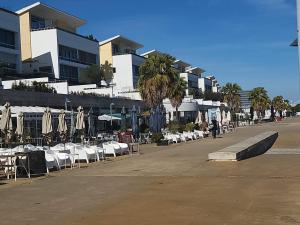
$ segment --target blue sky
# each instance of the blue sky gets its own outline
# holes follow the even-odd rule
[[[243,89],[247,90],[257,86],[264,86],[268,91],[270,96],[281,95],[293,101],[300,101],[299,84],[299,76],[297,58],[297,49],[288,46],[296,36],[296,13],[295,0],[175,0],[171,1],[165,0],[132,0],[128,1],[120,0],[111,0],[107,1],[97,0],[44,0],[42,2],[68,12],[86,20],[87,24],[80,28],[79,32],[83,34],[92,34],[102,40],[117,34],[121,34],[146,46],[140,52],[155,49],[171,54],[178,58],[205,69],[208,75],[213,74],[218,78],[221,84],[228,82],[235,82],[241,85]],[[16,10],[35,2],[31,0],[0,0],[0,7]]]

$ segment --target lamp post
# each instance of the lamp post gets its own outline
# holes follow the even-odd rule
[[[112,106],[116,104],[112,103],[110,103],[110,109],[111,123],[111,127],[112,125]]]

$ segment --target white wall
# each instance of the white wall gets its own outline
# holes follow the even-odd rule
[[[57,94],[66,94],[70,93],[68,91],[68,83],[66,82],[59,82],[55,83],[47,83],[48,86],[51,87],[55,88],[57,92]]]
[[[193,100],[195,99],[188,98],[184,98],[182,103],[179,108],[178,106],[178,111],[183,112],[197,112],[199,108],[198,105],[197,101]],[[171,104],[169,99],[165,99],[163,102],[163,104],[167,112],[172,112],[176,111],[176,107],[175,109]]]
[[[115,95],[118,96],[120,96],[132,99],[133,100],[142,100],[141,96],[139,92],[135,92],[125,93],[119,92]]]
[[[141,65],[144,62],[145,58],[130,54],[126,54],[124,55],[117,55],[113,56],[113,67],[117,70],[114,74],[113,82],[115,85],[114,89],[115,88],[116,90],[127,91],[133,91],[134,89],[133,78],[134,80],[133,73],[133,65],[137,65],[137,66]]]
[[[48,30],[32,31],[31,34],[32,58],[38,60],[39,62],[39,66],[53,66],[53,70],[55,77],[55,78],[59,78],[58,50],[57,39],[57,34],[56,29],[50,29]]]
[[[85,90],[86,89],[92,88],[96,88],[98,86],[95,84],[89,84],[87,85],[75,85],[69,86],[69,92],[81,92]]]
[[[0,9],[0,28],[5,29],[11,31],[15,33],[15,45],[16,43],[15,49],[11,49],[3,47],[0,46],[0,53],[2,52],[6,54],[10,54],[14,56],[15,57],[13,57],[16,64],[17,70],[17,72],[21,72],[21,57],[20,53],[21,49],[20,44],[20,29],[19,18],[18,16],[11,13],[9,13]]]
[[[128,55],[119,55],[113,56],[113,68],[114,66],[116,72],[114,73],[113,78],[113,83],[115,84],[115,88],[121,90],[133,90],[133,83],[132,64],[132,59],[131,54],[126,54]]]
[[[200,90],[201,88],[202,92],[207,91],[206,88],[207,90],[206,86],[208,86],[212,87],[212,81],[206,78],[199,78],[198,81],[198,86]]]
[[[46,30],[32,31],[31,34],[32,57],[39,61],[39,66],[48,66],[52,65],[55,78],[59,78],[59,64],[61,63],[66,65],[73,66],[79,68],[86,68],[87,65],[82,64],[59,59],[59,50],[58,46],[59,44],[87,52],[92,53],[97,55],[96,64],[99,64],[99,51],[98,42],[92,41],[86,38],[67,32],[57,29],[50,29]]]
[[[111,98],[112,94],[112,89],[110,88],[97,88],[93,89],[87,89],[83,90],[83,92],[88,93],[93,93],[101,95],[109,95]]]

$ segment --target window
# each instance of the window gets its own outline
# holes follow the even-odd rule
[[[0,28],[0,46],[8,48],[15,49],[15,33],[7,30],[3,29]]]
[[[132,68],[133,70],[133,84],[134,88],[137,88],[137,85],[139,77],[139,66],[135,65],[134,64]]]
[[[59,57],[62,59],[70,61],[77,62],[78,60],[78,56],[77,49],[71,48],[66,46],[60,45],[59,46]]]
[[[45,20],[42,18],[35,16],[32,15],[31,18],[31,29],[41,29],[45,28]]]
[[[112,54],[115,55],[119,53],[120,51],[119,45],[115,44],[112,44]]]
[[[59,45],[59,56],[61,59],[73,62],[77,62],[77,63],[89,65],[93,64],[97,64],[97,58],[96,54],[89,53],[81,50],[77,50],[77,49],[61,45]]]
[[[72,84],[73,83],[77,84],[79,82],[78,77],[78,68],[76,67],[60,64],[60,79],[66,80]]]
[[[84,64],[96,64],[97,58],[98,57],[94,54],[79,50],[78,53],[79,57],[79,61]]]

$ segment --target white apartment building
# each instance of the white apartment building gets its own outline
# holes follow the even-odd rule
[[[21,60],[20,33],[20,29],[19,18],[17,14],[8,10],[0,8],[0,63],[3,68],[9,73],[10,72],[14,74],[21,72]]]
[[[214,92],[215,93],[220,92],[221,88],[221,87],[217,80],[214,76],[206,76],[208,77],[203,77],[199,78],[198,83],[199,88],[202,92],[206,92],[206,91],[210,92]]]
[[[137,54],[137,50],[144,46],[120,35],[118,35],[103,41],[99,42],[100,60],[101,65],[105,67],[109,67],[113,68],[105,70],[106,79],[109,84],[114,87],[113,95],[117,95],[130,96],[134,97],[139,98],[137,90],[137,86],[139,74],[139,66],[145,61],[144,57]]]
[[[90,39],[77,33],[77,28],[85,24],[85,21],[77,17],[39,2],[38,2],[15,12],[20,16],[22,55],[22,59],[24,67],[23,72],[41,72],[49,74],[53,74],[54,78],[66,80],[72,84],[78,83],[78,79],[81,69],[85,68],[89,65],[94,64],[99,64],[99,54],[98,41]]]

